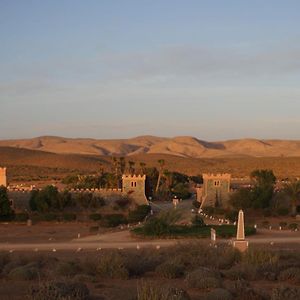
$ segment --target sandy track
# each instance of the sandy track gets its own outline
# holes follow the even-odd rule
[[[99,235],[95,235],[77,239],[74,239],[67,242],[28,243],[0,243],[0,250],[9,251],[11,250],[16,251],[53,251],[54,248],[56,251],[63,250],[74,251],[104,249],[147,248],[165,247],[174,245],[178,243],[188,242],[192,239],[159,239],[151,240],[139,239],[131,236],[129,230],[119,231],[120,232],[107,233]],[[259,230],[257,235],[248,238],[250,243],[259,244],[268,244],[272,243],[277,244],[300,244],[300,233],[296,232]],[[221,242],[230,242],[230,240],[218,240]],[[208,242],[208,239],[204,240]]]

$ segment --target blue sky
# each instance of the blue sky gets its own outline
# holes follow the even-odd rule
[[[156,0],[149,1],[113,0],[54,0],[33,1],[0,0],[0,139],[52,135],[72,137],[123,138],[149,134],[163,136],[192,135],[205,140],[220,140],[246,137],[300,139],[300,2],[296,0],[281,1],[271,0],[258,1],[228,0],[198,1]]]

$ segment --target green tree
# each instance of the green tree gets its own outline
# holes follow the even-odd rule
[[[0,186],[0,217],[9,217],[13,214],[13,210],[12,210],[8,196],[6,187],[2,186]]]
[[[297,214],[297,204],[300,198],[300,180],[297,180],[295,179],[290,182],[285,184],[284,187],[284,193],[290,198],[292,210],[292,214],[295,215]]]
[[[134,161],[130,161],[128,162],[129,166],[129,173],[132,175],[134,175],[135,171],[135,162]]]
[[[251,178],[255,181],[255,185],[252,192],[253,196],[253,207],[256,208],[266,208],[270,206],[271,200],[273,196],[274,190],[274,186],[276,182],[276,178],[272,170],[256,170],[251,173]]]
[[[250,189],[244,188],[242,188],[231,194],[229,201],[230,205],[237,210],[243,209],[244,210],[250,208],[252,204],[252,194]]]

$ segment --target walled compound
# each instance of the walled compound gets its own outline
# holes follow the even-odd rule
[[[124,174],[122,177],[122,188],[118,189],[105,189],[101,188],[89,189],[70,189],[69,192],[73,194],[84,193],[91,193],[109,200],[117,197],[124,196],[129,196],[136,204],[141,205],[149,204],[145,194],[145,187],[146,175],[128,175]],[[28,209],[31,192],[34,188],[33,186],[30,188],[11,188],[7,183],[6,168],[0,168],[0,185],[7,187],[9,197],[15,209],[20,210]]]

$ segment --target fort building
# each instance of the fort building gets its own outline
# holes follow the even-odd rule
[[[202,189],[197,190],[197,200],[201,202],[201,208],[208,207],[208,206],[215,207],[225,207],[229,199],[230,191],[231,178],[231,174],[224,173],[226,174],[203,174],[203,184]]]
[[[132,197],[137,203],[137,204],[141,205],[148,204],[148,201],[145,194],[145,189],[146,175],[123,175],[122,178],[122,193]]]
[[[7,181],[6,170],[5,166],[4,168],[0,167],[0,186],[8,187],[7,186]]]

